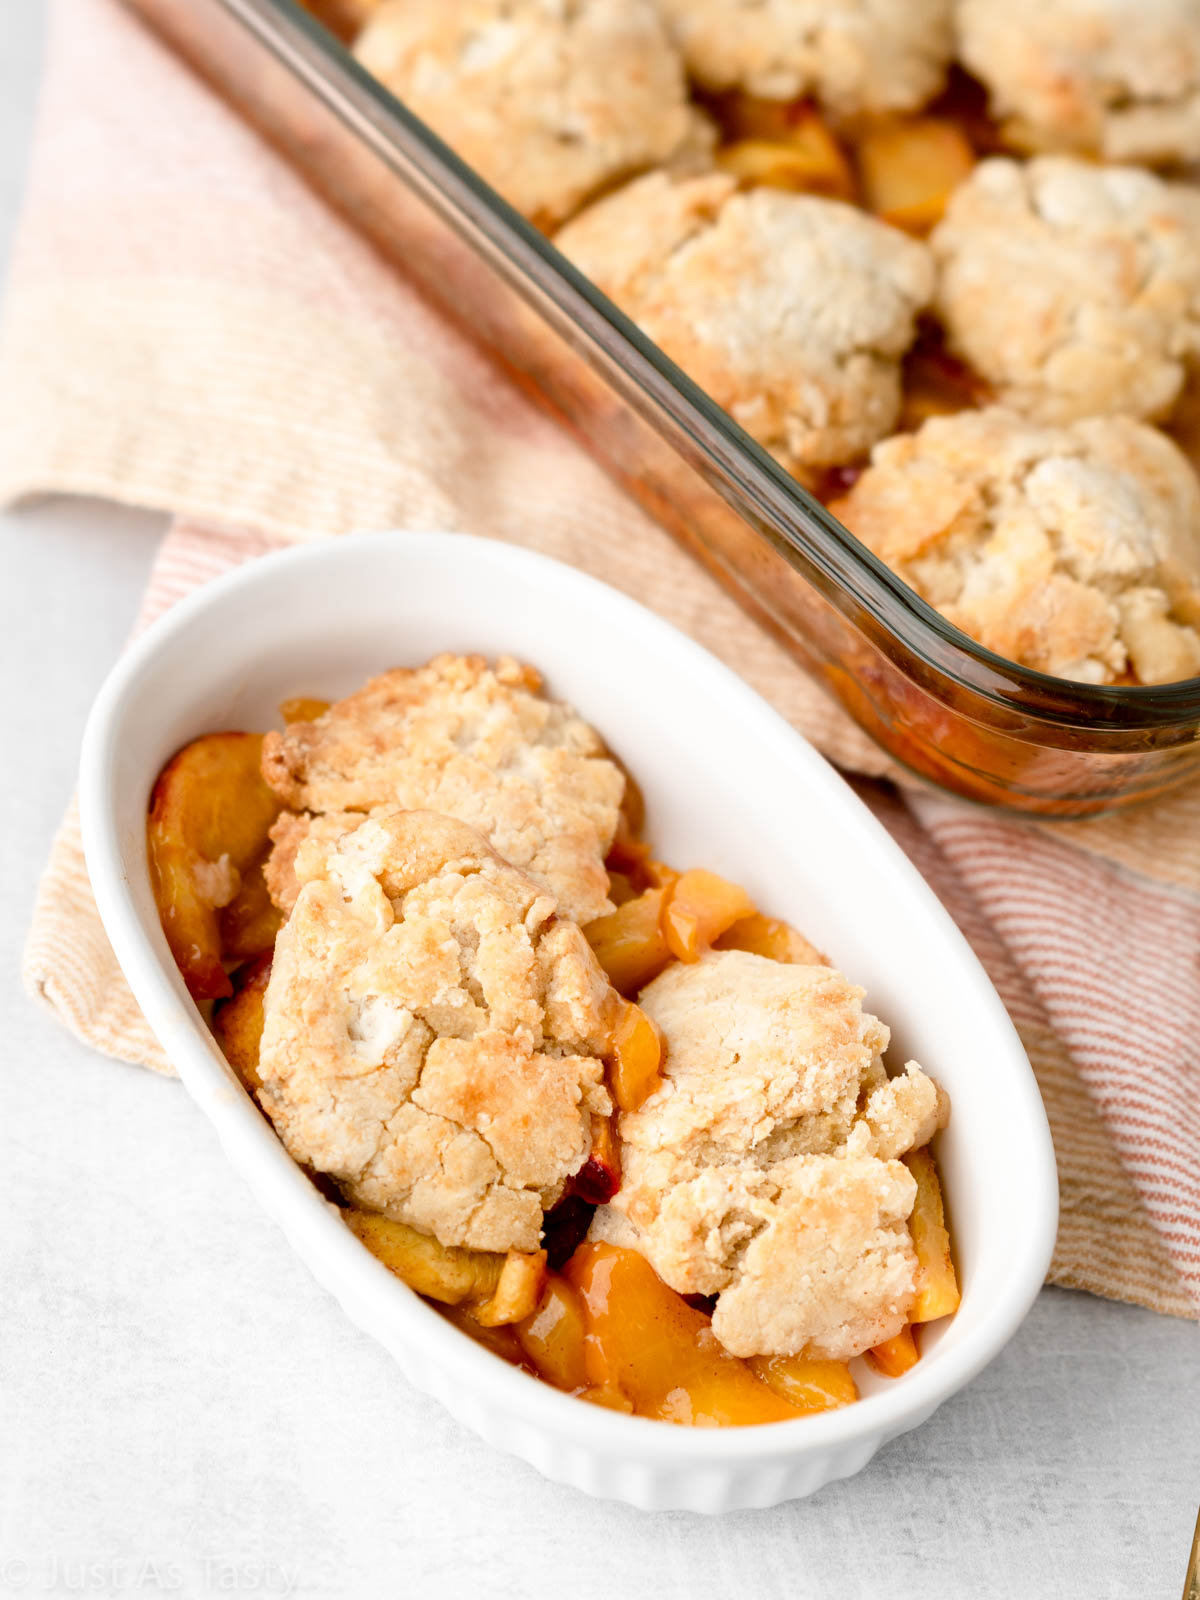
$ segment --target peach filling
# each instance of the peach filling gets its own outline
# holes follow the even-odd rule
[[[555,1275],[549,1281],[535,1310],[515,1328],[516,1337],[523,1352],[540,1377],[563,1391],[575,1393],[588,1387],[585,1349],[586,1325],[584,1304],[578,1292],[565,1278]]]
[[[865,1352],[868,1363],[880,1374],[890,1378],[899,1377],[915,1365],[919,1357],[911,1324],[906,1326],[889,1340]]]
[[[164,768],[153,789],[148,822],[148,848],[154,893],[167,942],[192,995],[199,1000],[228,996],[233,989],[221,959],[227,946],[238,960],[272,949],[280,918],[266,898],[260,870],[268,849],[267,833],[282,806],[260,775],[261,736],[234,732],[204,736],[185,747]]]
[[[678,874],[656,863],[642,863],[642,872],[658,880],[650,887],[620,903],[615,911],[588,924],[584,932],[614,988],[627,997],[635,996],[674,959],[693,963],[733,928],[756,915],[753,902],[744,889],[713,873],[697,868]],[[786,924],[773,925],[782,931]]]
[[[968,177],[976,159],[971,145],[960,127],[945,117],[893,118],[873,126],[863,135],[856,152],[866,206],[885,222],[922,236],[940,221],[951,193]]]
[[[212,1020],[213,1031],[228,1062],[246,1088],[253,1094],[262,1086],[258,1066],[264,1022],[264,999],[273,961],[273,951],[269,951],[241,969],[235,977],[233,997],[216,1003]]]
[[[662,1055],[662,1042],[657,1027],[635,1003],[626,1002],[613,1037],[613,1058],[609,1076],[613,1096],[619,1111],[635,1111],[662,1082],[659,1072]]]
[[[438,1241],[390,1217],[347,1207],[342,1213],[350,1229],[387,1268],[422,1295],[451,1306],[466,1306],[476,1322],[485,1327],[513,1323],[529,1315],[539,1300],[546,1276],[545,1251],[527,1254],[511,1251],[506,1255],[442,1245]]]
[[[913,1324],[937,1320],[956,1311],[961,1298],[951,1252],[949,1237],[945,1222],[943,1197],[936,1163],[929,1148],[909,1152],[904,1160],[917,1184],[917,1194],[909,1224],[918,1263],[915,1301],[911,1317]]]
[[[614,912],[589,923],[585,931],[594,952],[614,988],[624,995],[636,994],[664,969],[672,957],[661,924],[665,891],[656,888],[648,890],[618,906]]]
[[[746,1363],[725,1351],[712,1332],[710,1320],[662,1282],[639,1253],[609,1244],[584,1242],[568,1264],[564,1275],[582,1303],[584,1397],[622,1395],[637,1415],[699,1426],[743,1425],[791,1419],[808,1411],[827,1409],[857,1397],[850,1373],[835,1363],[790,1363],[796,1392],[805,1396],[801,1404],[789,1397],[782,1377],[767,1382]],[[812,1369],[801,1378],[800,1367]]]

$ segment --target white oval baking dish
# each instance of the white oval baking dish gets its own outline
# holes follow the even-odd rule
[[[313,1272],[357,1324],[384,1343],[408,1378],[491,1444],[520,1456],[552,1478],[642,1507],[712,1512],[777,1504],[860,1470],[885,1441],[919,1424],[996,1355],[1020,1323],[1042,1283],[1055,1237],[1058,1189],[1049,1130],[1032,1072],[1002,1004],[966,943],[908,860],[827,762],[731,672],[694,643],[626,597],[567,567],[511,546],[452,534],[408,532],[345,537],[258,560],[179,604],[126,652],[99,694],[84,737],[79,791],[87,864],[102,919],[135,996],[189,1092],[214,1125],[228,1156]],[[858,1405],[793,1422],[726,1430],[687,1429],[630,1417],[583,1404],[507,1366],[446,1323],[371,1257],[292,1162],[229,1069],[189,997],[161,934],[147,875],[144,826],[149,792],[162,763],[186,741],[205,731],[273,726],[281,699],[296,694],[340,696],[377,671],[449,649],[525,657],[602,732],[645,788],[649,834],[659,854],[679,865],[703,864],[742,882],[765,910],[792,920],[868,991],[868,1005],[893,1027],[895,1058],[915,1057],[950,1090],[954,1116],[938,1144],[964,1298],[956,1317],[927,1331],[920,1363],[900,1380],[865,1380]]]

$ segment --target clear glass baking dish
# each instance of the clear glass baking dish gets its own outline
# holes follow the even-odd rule
[[[1082,816],[1134,803],[1175,787],[1200,770],[1200,679],[1158,687],[1092,686],[1055,679],[1009,663],[968,639],[910,591],[415,117],[361,69],[333,36],[291,0],[126,0],[152,23],[404,271],[490,350],[521,385],[541,397],[633,496],[683,543],[895,759],[920,776],[972,800],[1043,816]]]

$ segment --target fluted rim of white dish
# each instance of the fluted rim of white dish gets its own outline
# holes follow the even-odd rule
[[[980,964],[926,882],[832,767],[753,690],[699,645],[621,592],[541,554],[465,534],[388,529],[300,545],[253,560],[182,600],[144,632],[120,658],[97,697],[84,734],[79,781],[81,826],[88,871],[104,926],[138,1003],[191,1092],[212,1118],[227,1150],[289,1237],[302,1228],[329,1270],[308,1263],[327,1288],[354,1297],[353,1315],[386,1344],[436,1364],[450,1384],[487,1394],[524,1423],[603,1453],[699,1468],[753,1461],[767,1465],[813,1451],[894,1437],[972,1379],[1012,1337],[1044,1281],[1056,1233],[1058,1190],[1052,1143],[1036,1081],[1003,1005]],[[166,971],[133,905],[112,799],[121,720],[130,692],[147,676],[166,641],[247,591],[267,590],[280,574],[359,558],[401,540],[412,557],[453,540],[455,557],[537,575],[553,569],[555,583],[585,609],[605,608],[613,620],[658,637],[689,658],[695,675],[738,702],[738,715],[774,739],[784,730],[808,782],[823,788],[832,803],[857,808],[864,831],[886,840],[892,871],[904,879],[904,888],[950,931],[979,980],[980,1025],[1006,1037],[1013,1067],[1011,1089],[1027,1128],[1019,1181],[1032,1189],[1038,1223],[1016,1244],[992,1315],[957,1346],[919,1364],[885,1392],[870,1394],[849,1406],[788,1421],[720,1429],[688,1428],[590,1406],[507,1364],[457,1331],[370,1255],[287,1155],[244,1090],[235,1081],[198,1013],[181,1005],[177,976]],[[253,1146],[253,1175],[235,1152],[248,1138]],[[265,1132],[275,1153],[256,1147]]]

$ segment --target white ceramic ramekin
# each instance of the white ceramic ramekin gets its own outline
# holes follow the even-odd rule
[[[860,1470],[885,1441],[919,1424],[998,1353],[1026,1313],[1044,1277],[1056,1232],[1057,1188],[1051,1140],[1036,1084],[1007,1014],[968,946],[910,863],[830,766],[733,674],[698,646],[626,597],[562,565],[512,547],[457,535],[409,532],[346,537],[256,561],[178,605],[127,651],[100,692],[85,734],[79,791],[88,868],[103,922],[135,996],[190,1093],[214,1125],[229,1157],[314,1273],[357,1323],[387,1346],[408,1378],[491,1444],[519,1455],[552,1478],[642,1507],[715,1511],[773,1505]],[[705,865],[744,883],[763,909],[792,920],[868,991],[868,1005],[893,1027],[895,1058],[915,1057],[951,1092],[954,1113],[939,1148],[964,1299],[955,1317],[926,1331],[920,1363],[900,1380],[865,1380],[858,1405],[794,1422],[727,1430],[684,1429],[589,1407],[509,1367],[448,1325],[370,1256],[284,1152],[223,1059],[177,973],[160,930],[147,876],[144,817],[157,771],[181,744],[207,730],[270,727],[287,695],[340,696],[386,666],[419,663],[440,650],[511,653],[529,660],[596,725],[646,792],[649,834],[660,855],[680,865]]]

